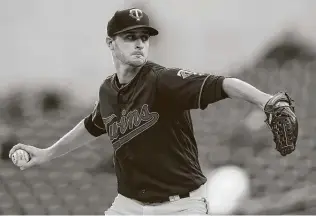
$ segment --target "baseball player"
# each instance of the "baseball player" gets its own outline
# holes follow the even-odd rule
[[[292,103],[287,94],[281,93],[270,95],[260,91],[251,85],[236,78],[197,73],[179,68],[168,68],[147,60],[150,37],[158,35],[158,30],[151,26],[147,13],[134,7],[126,10],[117,11],[108,23],[106,43],[112,54],[114,66],[116,70],[114,74],[106,78],[99,88],[99,98],[92,112],[79,123],[68,133],[50,147],[42,149],[19,143],[10,150],[10,157],[16,149],[23,149],[30,154],[31,160],[25,165],[20,167],[22,170],[52,160],[94,140],[104,134],[108,135],[113,147],[115,168],[117,179],[118,194],[110,208],[105,211],[106,215],[116,214],[120,215],[197,214],[208,214],[208,202],[205,190],[207,179],[202,172],[198,157],[198,151],[190,113],[192,109],[206,109],[208,105],[227,98],[244,100],[258,106],[268,115],[267,124],[271,127],[276,143],[278,139],[281,146],[277,149],[284,155],[291,153],[295,149],[297,124]],[[290,129],[286,128],[287,133],[283,134],[284,125],[291,125]],[[284,143],[284,135],[288,138],[291,133],[291,138]],[[282,122],[274,116],[282,116]],[[279,115],[273,115],[277,109]],[[292,124],[282,124],[286,121]]]

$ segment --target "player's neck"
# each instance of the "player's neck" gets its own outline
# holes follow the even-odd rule
[[[129,65],[121,64],[115,64],[115,65],[117,76],[118,79],[121,84],[126,84],[130,82],[140,70],[141,69],[141,65],[140,67],[133,67]]]

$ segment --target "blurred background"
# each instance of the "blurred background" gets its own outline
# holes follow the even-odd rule
[[[96,0],[92,1],[82,0],[53,0],[42,1],[38,0],[18,1],[0,0],[0,54],[1,58],[0,71],[0,152],[0,214],[83,214],[87,215],[100,214],[111,204],[116,194],[116,178],[113,171],[111,144],[106,136],[100,138],[93,144],[82,148],[42,166],[22,171],[13,166],[8,157],[8,151],[14,144],[21,142],[43,148],[51,145],[71,129],[92,110],[101,82],[114,71],[110,54],[105,44],[106,24],[116,10],[134,6],[146,10],[155,26],[160,30],[160,35],[151,41],[150,59],[167,67],[180,67],[201,72],[234,76],[248,82],[262,90],[271,94],[281,90],[287,91],[295,101],[300,127],[297,150],[287,157],[282,157],[275,151],[271,132],[263,122],[265,118],[260,110],[245,102],[228,99],[209,106],[205,111],[193,110],[192,114],[200,152],[200,161],[206,173],[221,165],[234,164],[247,170],[251,178],[251,198],[240,210],[239,214],[316,214],[316,162],[314,158],[316,151],[315,121],[316,117],[314,112],[316,104],[313,92],[316,88],[316,31],[315,16],[316,1],[310,0],[291,1],[279,0],[274,1],[246,0],[132,0]]]

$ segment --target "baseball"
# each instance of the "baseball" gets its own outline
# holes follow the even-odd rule
[[[237,210],[244,200],[248,198],[250,194],[250,180],[248,175],[246,171],[236,166],[225,166],[217,169],[212,172],[208,175],[207,189],[207,193],[209,204],[209,209],[211,214],[233,214]]]
[[[11,158],[13,163],[17,166],[23,166],[30,160],[30,156],[29,156],[28,152],[24,151],[26,150],[19,149],[17,150],[13,153]]]

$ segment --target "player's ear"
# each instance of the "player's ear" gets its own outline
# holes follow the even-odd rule
[[[111,51],[112,50],[114,49],[114,38],[108,37],[107,36],[106,40],[107,45]]]

